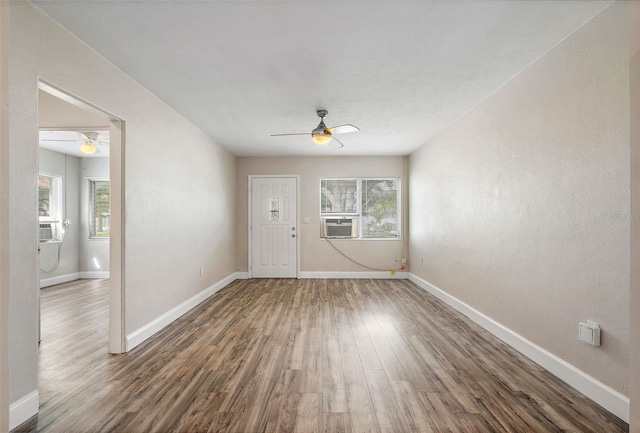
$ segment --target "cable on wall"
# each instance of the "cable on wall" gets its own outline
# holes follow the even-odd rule
[[[56,270],[59,266],[61,258],[61,251],[62,243],[64,239],[65,232],[64,228],[70,223],[67,217],[67,156],[65,153],[64,158],[64,176],[62,177],[63,185],[63,195],[64,193],[63,202],[64,204],[63,209],[61,236],[59,241],[57,244],[57,255],[56,260],[50,268],[46,270],[39,267],[39,270],[44,273],[50,273]]]
[[[52,267],[47,270],[45,270],[41,268],[39,268],[41,272],[46,273],[50,273],[56,270],[60,264],[61,252],[62,241],[59,241],[57,245],[57,258],[55,262]]]
[[[385,269],[373,268],[363,264],[355,260],[348,256],[337,248],[328,238],[324,238],[334,249],[344,257],[354,263],[369,270],[378,271],[385,271],[383,272],[389,271],[393,274],[394,274],[396,270],[394,269]]]

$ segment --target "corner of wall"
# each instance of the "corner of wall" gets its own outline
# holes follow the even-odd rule
[[[8,271],[9,267],[8,208],[8,196],[9,172],[8,168],[9,124],[9,117],[7,100],[8,96],[9,24],[9,2],[1,1],[0,6],[0,149],[0,432],[9,429],[9,407],[10,403],[9,390],[9,359],[8,350],[9,296],[10,298]]]
[[[630,413],[630,399],[567,362],[538,346],[512,330],[451,295],[444,290],[413,274],[409,274],[409,280],[464,315],[507,344],[548,371],[585,395],[598,404],[624,421],[629,423]]]
[[[15,402],[11,404],[9,412],[9,431],[17,427],[39,412],[39,393],[37,390],[28,394]]]
[[[248,279],[247,273],[240,272],[236,272],[231,274],[177,306],[168,311],[135,331],[126,336],[126,345],[125,352],[132,350],[136,347],[144,342],[179,318],[193,309],[216,293],[236,280],[241,279]]]
[[[630,105],[631,133],[630,137],[631,153],[631,216],[631,251],[630,300],[629,314],[630,318],[630,349],[629,370],[631,404],[630,427],[631,433],[640,433],[640,268],[638,264],[640,260],[640,210],[640,1],[627,2],[629,9],[629,51],[630,67],[629,73],[630,81]]]

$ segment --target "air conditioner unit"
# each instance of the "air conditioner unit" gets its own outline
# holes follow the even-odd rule
[[[358,236],[357,219],[353,217],[323,217],[321,225],[321,238],[353,238]]]

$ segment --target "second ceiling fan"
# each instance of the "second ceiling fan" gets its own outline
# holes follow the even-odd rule
[[[334,139],[336,144],[333,148],[339,148],[344,147],[343,143],[335,137],[335,134],[340,134],[359,131],[359,128],[351,124],[346,124],[327,128],[324,122],[324,118],[328,115],[328,110],[317,110],[317,114],[321,119],[319,125],[314,129],[310,133],[312,140],[319,145],[325,145]],[[310,135],[307,131],[306,133],[295,133],[273,134],[270,136],[285,136],[306,135]]]

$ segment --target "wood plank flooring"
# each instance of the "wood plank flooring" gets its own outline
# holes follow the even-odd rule
[[[128,354],[109,356],[107,348],[108,280],[82,280],[42,290],[43,340],[40,347],[40,413],[15,430],[21,432],[226,432],[343,432],[347,433],[436,432],[598,432],[628,432],[627,425],[410,282],[401,280],[330,280],[260,279],[237,281]]]

